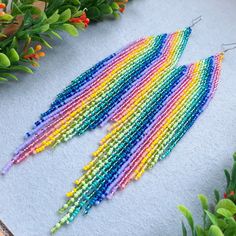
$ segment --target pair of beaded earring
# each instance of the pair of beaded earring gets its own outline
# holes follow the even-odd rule
[[[76,186],[67,194],[68,200],[58,212],[65,213],[59,222],[52,228],[51,233],[56,232],[62,225],[71,223],[80,212],[87,214],[90,209],[105,199],[110,199],[118,189],[123,189],[132,180],[138,180],[146,170],[150,169],[159,161],[165,158],[194,123],[198,117],[204,110],[213,96],[217,87],[224,53],[232,48],[227,49],[215,55],[191,64],[178,67],[176,66],[185,48],[193,27],[201,18],[195,19],[190,27],[174,33],[140,39],[101,61],[76,79],[61,93],[57,97],[50,107],[35,124],[32,130],[26,134],[26,141],[16,151],[13,158],[2,170],[3,175],[7,172],[13,164],[18,164],[29,156],[42,151],[49,146],[53,147],[72,138],[73,136],[82,134],[104,124],[109,121],[113,121],[110,131],[102,140],[99,148],[93,153],[94,157],[90,163],[84,167],[85,173],[75,181]]]

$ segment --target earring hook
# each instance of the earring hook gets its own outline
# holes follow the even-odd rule
[[[226,52],[231,50],[236,49],[236,44],[236,43],[228,43],[226,44],[222,44],[221,47],[223,53],[227,53]],[[225,46],[233,46],[231,45],[235,45],[235,46],[229,48],[225,48]]]
[[[202,20],[202,16],[201,15],[193,19],[191,24],[190,27],[191,28],[201,21]]]

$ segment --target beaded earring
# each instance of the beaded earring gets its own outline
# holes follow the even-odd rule
[[[32,130],[26,134],[26,140],[15,152],[13,157],[2,170],[2,174],[5,174],[13,165],[21,162],[29,156],[40,152],[49,147],[56,147],[59,143],[67,141],[76,135],[80,135],[101,125],[108,121],[116,108],[120,106],[120,102],[128,95],[131,89],[140,83],[143,74],[157,74],[161,75],[164,71],[173,68],[178,61],[185,48],[191,32],[191,28],[200,20],[200,16],[193,21],[191,26],[183,30],[168,34],[164,34],[157,36],[147,37],[134,42],[120,51],[112,54],[82,74],[69,85],[63,92],[59,94],[51,105],[48,111],[42,114],[39,120],[35,124]],[[148,81],[141,81],[145,83]]]
[[[84,169],[86,172],[82,177],[75,181],[76,186],[71,192],[67,193],[68,200],[58,212],[62,213],[66,212],[62,218],[51,230],[52,233],[56,232],[62,225],[71,223],[79,213],[87,214],[92,207],[98,204],[105,199],[110,199],[118,189],[123,189],[132,180],[138,180],[143,174],[147,170],[151,168],[159,161],[163,159],[167,156],[204,110],[215,92],[218,82],[224,53],[220,53],[216,55],[189,65],[167,70],[161,76],[157,74],[143,73],[141,80],[146,83],[140,87],[138,94],[133,91],[127,99],[131,105],[121,107],[115,111],[113,117],[114,123],[111,130],[101,142],[100,146],[95,153],[93,153],[94,158]]]

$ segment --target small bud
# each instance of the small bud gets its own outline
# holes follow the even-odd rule
[[[0,9],[5,9],[6,8],[6,4],[2,3],[0,3]]]
[[[45,55],[45,52],[39,52],[36,54],[40,57],[45,57],[46,53]]]
[[[0,20],[5,21],[11,21],[14,17],[11,15],[4,12],[0,12]]]
[[[15,62],[19,61],[20,58],[18,53],[17,52],[14,48],[11,48],[8,53],[8,56],[11,62]]]
[[[79,18],[83,21],[85,21],[87,17],[85,11]]]
[[[42,48],[43,47],[39,44],[35,46],[35,51],[40,51]]]
[[[12,64],[11,63],[9,59],[4,53],[0,53],[0,66],[3,67],[8,67]]]

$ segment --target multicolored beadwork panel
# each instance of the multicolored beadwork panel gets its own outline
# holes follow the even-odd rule
[[[217,55],[186,66],[182,66],[169,70],[163,70],[162,74],[158,73],[144,73],[140,79],[139,92],[134,88],[129,94],[122,106],[115,110],[112,118],[115,122],[110,131],[101,142],[101,145],[93,155],[94,157],[90,163],[84,167],[85,173],[79,179],[75,181],[76,186],[67,195],[69,199],[58,212],[65,213],[61,220],[53,227],[52,233],[56,232],[62,225],[71,223],[79,213],[87,214],[92,207],[97,205],[105,199],[110,199],[118,189],[124,189],[131,180],[138,180],[147,170],[151,168],[159,161],[165,158],[194,123],[198,117],[204,110],[215,92],[218,83],[223,57],[223,53]]]
[[[57,97],[51,105],[49,110],[42,114],[39,120],[35,124],[32,130],[26,134],[26,140],[16,151],[13,157],[2,170],[3,175],[10,169],[13,164],[17,164],[21,162],[31,155],[41,152],[48,147],[56,147],[59,143],[67,141],[76,135],[80,135],[105,123],[133,87],[139,83],[143,75],[148,73],[161,74],[164,69],[166,70],[175,66],[185,47],[188,39],[191,33],[191,28],[189,27],[184,30],[173,33],[147,37],[139,40],[131,44],[125,48],[109,56],[82,74],[76,79],[61,93]]]

